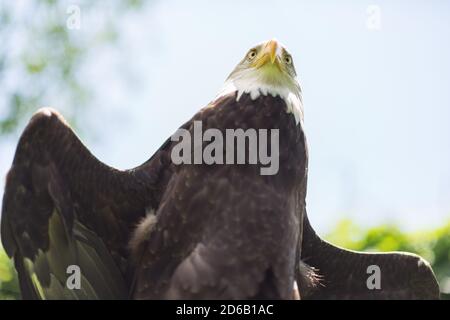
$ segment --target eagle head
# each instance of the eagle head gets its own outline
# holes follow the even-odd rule
[[[236,99],[239,100],[243,93],[248,93],[254,101],[261,95],[271,95],[274,97],[279,96],[286,102],[287,108],[287,112],[293,114],[297,123],[303,120],[303,110],[300,85],[297,80],[297,76],[292,56],[286,48],[276,40],[272,39],[261,43],[251,48],[230,74],[219,93],[218,97],[237,92]]]

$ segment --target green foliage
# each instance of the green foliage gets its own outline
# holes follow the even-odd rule
[[[422,232],[406,233],[402,232],[395,226],[389,225],[381,226],[365,230],[360,228],[349,220],[344,220],[329,234],[326,237],[327,240],[336,245],[346,248],[359,251],[376,251],[380,252],[393,251],[403,251],[415,253],[429,261],[440,284],[443,299],[450,299],[450,223],[443,227],[435,230]]]
[[[16,272],[13,265],[1,246],[0,247],[0,300],[11,299],[18,299],[20,296]]]

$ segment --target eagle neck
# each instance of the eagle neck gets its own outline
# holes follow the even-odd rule
[[[259,81],[248,81],[240,79],[228,79],[223,86],[216,98],[216,99],[229,94],[235,93],[237,102],[238,102],[244,93],[249,94],[252,100],[255,100],[261,96],[270,96],[276,97],[278,96],[283,99],[286,105],[286,112],[293,115],[297,125],[303,125],[304,113],[301,92],[299,87],[295,90],[285,86],[275,86],[270,84],[262,83]]]

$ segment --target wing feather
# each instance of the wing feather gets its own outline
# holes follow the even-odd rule
[[[300,288],[301,299],[439,299],[439,287],[430,265],[422,258],[414,254],[397,252],[389,253],[365,253],[346,250],[335,246],[321,239],[312,228],[305,213],[304,224],[304,234],[301,257],[304,262],[315,268],[321,283],[313,288]],[[368,289],[367,280],[372,273],[368,272],[368,266],[375,265],[380,268],[381,289]],[[302,289],[308,294],[302,296]]]
[[[137,221],[144,215],[147,208],[158,206],[158,196],[162,181],[160,173],[167,162],[162,148],[152,159],[141,166],[131,170],[121,171],[105,165],[94,157],[76,136],[62,117],[54,110],[42,109],[34,115],[20,138],[12,166],[7,176],[2,208],[1,236],[3,245],[8,255],[14,258],[23,298],[27,299],[40,298],[99,298],[114,299],[128,296],[128,240]],[[68,277],[67,267],[72,264],[81,266],[83,290],[68,290],[65,283]]]

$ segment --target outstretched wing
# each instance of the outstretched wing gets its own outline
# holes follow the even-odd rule
[[[1,236],[3,245],[8,255],[14,258],[23,298],[27,299],[38,298],[98,298],[107,299],[122,298],[128,296],[129,282],[127,273],[128,263],[128,241],[133,228],[146,211],[156,207],[159,200],[159,184],[163,179],[161,173],[165,163],[164,147],[149,161],[140,167],[126,171],[120,171],[104,165],[89,152],[58,113],[50,109],[42,109],[35,114],[21,136],[12,166],[7,176],[2,210]],[[82,284],[78,290],[77,279],[78,274]]]
[[[427,262],[417,255],[405,253],[364,253],[346,250],[334,246],[320,238],[312,228],[305,213],[304,220],[304,233],[301,256],[303,262],[316,269],[321,282],[314,289],[306,288],[306,295],[302,295],[303,288],[299,288],[302,299],[439,299],[439,287],[432,270]],[[378,284],[372,276],[380,276]]]

